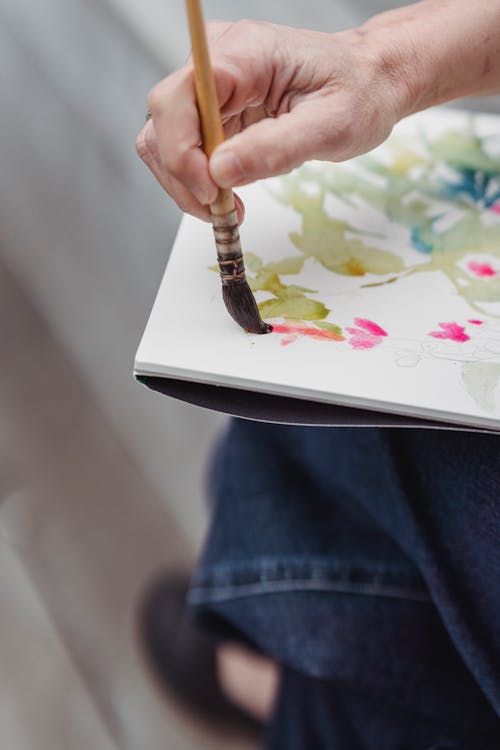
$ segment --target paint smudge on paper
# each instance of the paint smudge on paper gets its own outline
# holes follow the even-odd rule
[[[354,322],[356,327],[347,327],[346,332],[350,334],[349,345],[356,350],[363,350],[370,349],[382,343],[383,339],[388,335],[386,331],[377,324],[367,319],[359,318],[355,318]]]
[[[305,336],[317,340],[342,342],[347,340],[340,327],[327,322],[320,322],[314,326],[306,325],[302,323],[271,323],[274,333],[282,335],[281,346],[287,346],[296,341],[300,337]],[[354,321],[354,327],[345,327],[345,332],[349,334],[348,343],[354,350],[362,350],[371,349],[381,343],[388,335],[386,331],[376,323],[368,319],[357,317]]]
[[[286,346],[296,341],[301,336],[306,336],[318,340],[335,341],[340,342],[345,340],[340,328],[332,324],[328,329],[315,327],[302,324],[290,324],[272,323],[272,333],[284,335],[284,337],[281,341],[281,346]]]
[[[437,138],[421,140],[415,147],[415,139],[397,135],[386,144],[385,158],[381,161],[376,152],[359,158],[350,163],[318,169],[307,165],[283,179],[274,195],[282,203],[294,209],[301,217],[301,231],[290,233],[290,239],[305,260],[315,260],[335,274],[347,276],[386,276],[361,284],[362,289],[393,283],[415,274],[437,272],[447,277],[459,295],[478,313],[485,313],[482,304],[500,302],[500,271],[491,263],[472,261],[468,269],[464,263],[471,254],[484,254],[500,259],[500,170],[500,157],[491,154],[487,139],[477,136],[473,118],[462,128],[444,132]],[[406,230],[412,248],[426,258],[407,266],[402,256],[390,250],[390,225],[398,225]],[[332,201],[339,201],[346,207],[359,207],[358,218],[347,221],[331,212]],[[372,217],[379,215],[380,221],[371,232],[367,231],[363,203]],[[497,318],[500,314],[490,308],[487,313]],[[312,184],[318,187],[312,194],[309,188]]]
[[[440,322],[438,324],[441,330],[431,332],[427,335],[437,339],[444,339],[459,343],[464,343],[470,340],[470,336],[465,331],[465,327],[461,326],[454,322]]]
[[[258,304],[262,318],[283,318],[296,321],[316,321],[325,319],[330,311],[322,302],[310,297],[317,291],[294,284],[286,284],[281,277],[299,274],[302,270],[305,259],[300,256],[284,258],[280,261],[264,264],[261,258],[253,253],[245,253],[245,262],[255,276],[247,278],[252,292],[265,292],[272,296]]]
[[[478,326],[484,325],[484,321],[477,319],[469,319],[467,322],[473,325]]]
[[[494,269],[490,263],[482,263],[474,261],[470,261],[467,265],[467,268],[477,276],[483,278],[492,277],[496,276],[498,272]]]
[[[370,320],[363,318],[356,317],[354,321],[355,325],[363,329],[367,332],[377,337],[385,337],[388,335],[386,331],[377,324]]]

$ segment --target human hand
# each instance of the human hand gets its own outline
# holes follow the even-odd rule
[[[383,141],[401,115],[406,93],[404,82],[395,80],[383,55],[379,55],[360,30],[330,34],[296,29],[265,23],[243,21],[233,24],[217,22],[208,23],[211,56],[226,139],[209,160],[202,151],[199,115],[196,104],[192,61],[154,87],[148,98],[151,117],[137,138],[137,151],[164,188],[184,211],[209,221],[208,205],[216,199],[218,187],[233,187],[289,171],[309,159],[343,160],[369,150]],[[244,215],[241,201],[237,200],[239,219]]]
[[[451,3],[440,0],[424,0],[377,16],[358,29],[329,34],[248,21],[233,24],[216,22],[208,25],[212,61],[227,141],[215,150],[210,160],[203,154],[191,62],[156,86],[148,96],[152,117],[137,138],[137,151],[169,194],[186,211],[209,220],[208,205],[215,200],[218,187],[232,187],[289,171],[310,158],[339,161],[364,153],[384,141],[399,118],[432,105],[469,95],[500,93],[500,60],[497,31],[500,27],[500,0],[455,0]],[[237,201],[240,220],[243,212],[241,201]]]

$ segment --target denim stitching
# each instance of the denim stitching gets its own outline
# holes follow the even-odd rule
[[[347,593],[371,596],[382,596],[426,603],[432,600],[421,578],[410,571],[395,567],[361,561],[355,564],[336,560],[325,561],[321,558],[311,559],[307,561],[296,557],[287,557],[280,560],[272,559],[248,560],[237,563],[220,563],[213,565],[208,564],[206,574],[193,578],[190,602],[219,601],[263,594],[281,593],[303,591],[317,591]]]
[[[385,586],[377,584],[363,584],[355,585],[347,583],[310,579],[296,579],[292,580],[267,581],[219,586],[200,586],[194,585],[189,592],[188,601],[192,604],[201,604],[207,602],[221,602],[233,599],[249,597],[265,594],[284,593],[302,591],[316,591],[345,593],[403,599],[424,603],[430,603],[432,598],[426,593],[395,586]]]
[[[425,588],[425,584],[418,573],[405,568],[378,562],[352,561],[347,562],[339,559],[304,558],[287,555],[283,557],[257,558],[249,558],[239,561],[224,561],[213,564],[207,561],[200,566],[202,570],[206,566],[211,578],[229,577],[234,578],[241,574],[251,576],[255,579],[264,576],[276,575],[294,577],[299,570],[303,577],[315,577],[324,578],[332,575],[347,577],[362,574],[366,577],[377,578],[383,577],[411,579],[417,583],[420,589]]]

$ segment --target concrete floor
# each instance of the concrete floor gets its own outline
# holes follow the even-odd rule
[[[154,684],[143,662],[136,632],[137,603],[146,584],[162,569],[190,562],[186,541],[169,517],[164,499],[157,495],[134,465],[89,394],[76,371],[8,270],[0,266],[0,471],[0,746],[21,750],[163,750],[243,750],[244,746],[233,739],[212,738],[178,714]]]

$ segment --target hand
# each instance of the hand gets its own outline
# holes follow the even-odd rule
[[[248,21],[231,24],[218,22],[208,24],[209,44],[224,127],[227,140],[217,148],[209,162],[201,148],[200,124],[195,96],[192,61],[153,88],[148,100],[151,117],[137,138],[137,151],[164,188],[184,211],[209,221],[208,205],[216,199],[218,187],[232,187],[289,171],[309,159],[340,161],[369,150],[384,141],[401,115],[406,93],[404,82],[392,75],[386,59],[372,48],[367,35],[360,30],[329,34]],[[239,219],[243,217],[243,205],[237,200]]]
[[[227,141],[216,149],[209,163],[201,149],[200,126],[194,91],[193,70],[191,62],[156,86],[149,95],[149,106],[152,116],[137,138],[137,151],[169,194],[186,211],[209,220],[208,205],[215,200],[218,187],[231,187],[289,171],[307,159],[343,160],[365,152],[384,141],[399,118],[424,108],[459,97],[500,92],[500,59],[496,29],[500,28],[500,0],[452,0],[424,0],[374,17],[360,28],[331,35],[257,22],[213,23],[208,25],[212,59]],[[238,199],[238,212],[241,220],[244,207]]]

